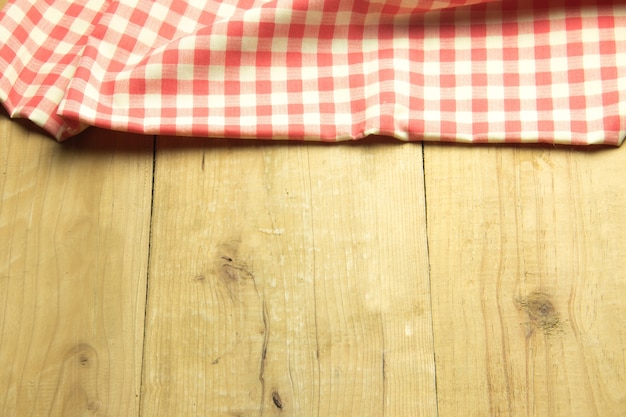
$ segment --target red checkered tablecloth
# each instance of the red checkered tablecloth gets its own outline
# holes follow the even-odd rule
[[[132,132],[210,137],[286,139],[335,141],[361,138],[373,134],[389,135],[399,139],[474,142],[536,142],[574,144],[620,144],[626,135],[626,2],[613,1],[357,0],[189,0],[82,0],[10,0],[0,14],[0,99],[12,117],[28,117],[61,141],[91,125]]]

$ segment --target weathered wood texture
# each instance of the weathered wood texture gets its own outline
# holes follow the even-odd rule
[[[427,146],[425,153],[426,186],[439,413],[439,417],[468,416],[625,416],[626,412],[626,222],[626,148],[594,150],[501,147]]]
[[[216,142],[209,145],[193,140],[166,138],[159,140],[157,156],[142,403],[143,416],[199,415],[224,416],[288,415],[293,416],[436,416],[434,365],[428,279],[421,146],[384,142],[367,146],[238,142]]]
[[[2,112],[0,126],[0,416],[253,416],[481,416],[620,417],[626,414],[626,188],[626,147],[597,150],[533,147],[442,146],[409,144],[380,140],[336,145],[159,138],[153,181],[153,138],[94,130],[62,146],[32,129],[11,121]]]
[[[4,112],[0,118],[0,415],[10,417],[35,416],[137,416],[142,348],[152,178],[152,140],[95,130],[71,143],[60,145],[49,138],[9,120]]]

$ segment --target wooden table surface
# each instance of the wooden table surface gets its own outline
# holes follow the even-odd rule
[[[233,141],[139,136],[93,129],[61,145],[24,123],[10,121],[4,111],[0,120],[0,416],[164,416],[374,416],[465,416],[617,417],[626,415],[626,148],[575,148],[409,144],[383,138],[339,144]]]

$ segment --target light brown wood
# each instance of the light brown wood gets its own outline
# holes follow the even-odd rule
[[[0,117],[0,316],[0,415],[13,417],[32,416],[137,416],[142,347],[152,176],[152,139],[95,130],[61,146],[50,138],[9,120],[4,112]]]
[[[425,157],[427,202],[439,416],[621,416],[626,414],[626,229],[626,184],[623,179],[626,172],[626,148],[594,150],[502,147],[426,146]]]
[[[238,142],[218,142],[208,145],[195,139],[164,138],[159,141],[156,165],[154,207],[142,403],[142,416],[200,415],[227,416],[289,415],[294,416],[436,416],[434,368],[427,262],[421,146],[376,141],[367,146]]]
[[[308,416],[483,416],[618,417],[626,411],[626,236],[626,147],[615,149],[425,145],[423,174],[421,145],[380,140],[334,145],[159,138],[152,207],[153,138],[94,130],[62,146],[32,128],[8,120],[4,112],[0,121],[0,416],[244,416],[273,415]]]

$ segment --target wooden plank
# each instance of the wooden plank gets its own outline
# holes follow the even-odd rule
[[[626,182],[626,147],[595,150],[590,149],[440,146],[428,145],[425,151],[427,203],[439,410],[439,416],[619,416],[626,410],[626,256]]]
[[[9,120],[4,112],[0,120],[0,416],[137,416],[138,412],[150,211],[152,176],[152,138],[142,138],[94,130],[62,145],[30,128]]]
[[[241,141],[208,143],[197,139],[160,138],[157,155],[142,403],[142,416],[250,416],[282,414],[294,416],[435,416],[436,411],[421,158],[420,145],[374,142],[367,145],[280,144]]]

